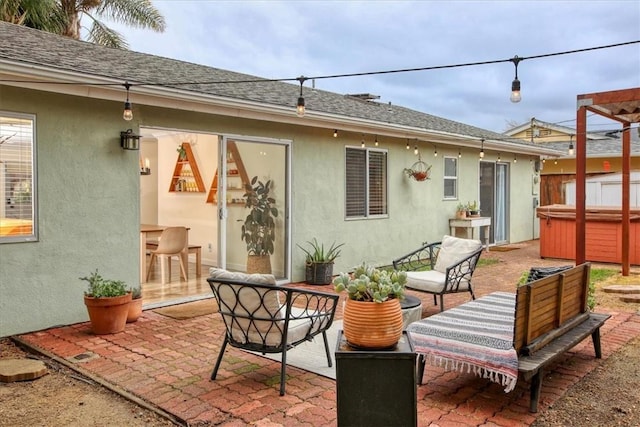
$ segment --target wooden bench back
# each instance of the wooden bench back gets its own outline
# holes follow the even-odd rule
[[[521,286],[517,289],[514,330],[514,347],[519,354],[531,354],[568,329],[583,321],[588,315],[587,299],[589,290],[589,281],[590,263],[585,263],[570,269],[532,282]]]

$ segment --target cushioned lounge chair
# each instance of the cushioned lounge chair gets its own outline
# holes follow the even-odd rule
[[[286,363],[286,352],[290,349],[321,334],[324,342],[328,365],[333,366],[326,333],[333,321],[339,295],[285,286],[277,286],[274,276],[269,274],[252,274],[236,273],[212,267],[208,281],[218,303],[220,312],[226,328],[224,339],[211,378],[215,380],[227,345],[251,351],[266,353],[282,353],[280,385],[280,395],[285,395]]]
[[[481,241],[477,240],[459,238],[445,235],[441,242],[427,244],[416,250],[393,261],[394,269],[407,271],[407,288],[427,293],[434,294],[434,305],[438,304],[437,299],[438,295],[440,302],[440,311],[444,311],[444,302],[443,298],[445,294],[464,292],[470,292],[472,299],[475,299],[471,282],[472,276],[483,249]]]

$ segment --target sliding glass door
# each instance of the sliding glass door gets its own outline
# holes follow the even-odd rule
[[[491,217],[491,232],[489,238],[489,242],[493,244],[508,243],[508,185],[509,181],[508,168],[508,164],[481,161],[480,164],[480,203],[482,217]]]
[[[217,200],[220,224],[219,263],[228,269],[236,271],[266,272],[265,261],[278,281],[285,282],[290,280],[290,216],[289,183],[290,143],[286,141],[255,138],[224,136],[220,142],[220,152],[218,190]],[[243,227],[251,211],[246,205],[246,184],[255,187],[268,185],[270,198],[275,212],[270,214],[274,221],[273,238],[266,240],[269,254],[268,260],[261,259],[261,266],[256,267],[254,259],[249,257],[257,246],[248,245],[247,238],[243,239]]]

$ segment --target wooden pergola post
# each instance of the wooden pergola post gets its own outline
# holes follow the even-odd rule
[[[575,260],[577,265],[586,261],[586,135],[586,112],[588,111],[621,123],[622,127],[622,184],[621,253],[622,276],[628,276],[630,271],[630,235],[630,184],[631,142],[630,129],[631,123],[640,123],[640,87],[629,89],[582,95],[578,95],[577,99],[576,148],[576,249]]]

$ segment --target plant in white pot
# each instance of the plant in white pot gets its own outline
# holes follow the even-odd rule
[[[245,220],[241,230],[241,239],[246,242],[248,255],[247,266],[247,273],[256,273],[271,274],[270,255],[274,253],[275,233],[276,224],[275,219],[278,215],[278,211],[275,206],[275,199],[270,196],[274,181],[268,180],[265,184],[255,176],[245,187],[246,191],[244,195],[246,202],[245,207],[251,209]]]
[[[105,279],[100,275],[97,270],[87,277],[81,277],[80,279],[89,283],[87,291],[84,294],[84,301],[87,308],[91,324],[91,329],[94,334],[111,334],[121,332],[125,329],[130,303],[132,299],[132,294],[123,281],[117,280]]]
[[[305,263],[305,281],[310,284],[319,285],[331,284],[333,276],[333,268],[335,259],[340,256],[341,252],[340,248],[345,245],[344,243],[338,244],[334,243],[325,250],[324,244],[319,243],[315,237],[313,240],[306,243],[310,246],[310,250],[298,245],[297,246],[306,254]]]
[[[343,325],[343,333],[348,343],[354,347],[372,349],[385,349],[395,346],[402,335],[403,319],[400,300],[404,298],[407,278],[405,271],[389,271],[376,268],[363,263],[350,274],[342,273],[333,280],[335,292],[341,292],[346,291],[348,297],[345,303]]]

